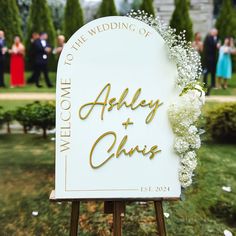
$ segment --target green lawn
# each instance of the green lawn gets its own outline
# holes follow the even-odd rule
[[[228,95],[236,96],[236,74],[233,74],[232,80],[231,78],[228,82],[228,88],[226,89],[212,89],[210,93],[210,95],[225,95],[230,96]],[[210,84],[210,76],[208,76],[208,84]]]
[[[47,88],[43,75],[41,74],[40,82],[43,86],[42,88],[38,88],[34,85],[36,84],[27,84],[23,87],[15,88],[10,88],[10,75],[6,73],[4,76],[4,79],[6,84],[6,88],[0,88],[0,93],[7,93],[12,92],[16,93],[27,92],[55,92],[55,88],[56,74],[55,72],[50,72],[49,75],[49,77],[51,81],[54,86],[53,88]],[[26,72],[25,75],[25,82],[30,77],[31,73],[32,72]]]
[[[70,207],[69,203],[56,204],[48,202],[49,192],[54,188],[54,142],[49,139],[43,140],[40,136],[32,135],[0,135],[0,236],[14,236],[43,235],[51,236],[60,235],[68,235]],[[215,236],[222,235],[224,230],[227,229],[236,234],[236,158],[235,160],[236,147],[232,145],[224,145],[205,143],[199,152],[199,163],[193,187],[189,188],[184,195],[185,200],[165,204],[164,211],[170,214],[170,218],[166,219],[167,230],[169,236],[207,236],[211,235]],[[152,203],[145,205],[134,204],[128,204],[123,228],[124,230],[124,235],[130,236],[155,235],[155,224],[153,207]],[[82,203],[81,211],[80,224],[82,231],[81,235],[110,235],[109,230],[111,227],[111,216],[107,216],[103,217],[101,203]],[[229,193],[222,191],[222,186],[231,186],[233,191]],[[32,216],[32,211],[39,211],[38,216]]]
[[[55,88],[56,74],[55,72],[50,72],[49,75],[50,79],[54,85],[54,88],[47,88],[44,81],[43,75],[41,75],[41,83],[44,87],[39,89],[33,84],[29,85],[28,83],[25,87],[21,88],[10,88],[9,83],[10,79],[10,75],[9,74],[5,74],[5,80],[7,87],[8,88],[0,88],[0,93],[19,92],[55,92]],[[231,95],[236,96],[236,74],[233,74],[233,77],[230,81],[229,79],[229,84],[228,89],[224,90],[225,89],[220,89],[214,90],[216,89],[211,90],[211,95]],[[26,81],[31,74],[31,72],[26,72],[25,75]],[[210,84],[210,75],[208,79],[209,81],[208,83]]]
[[[31,100],[0,100],[0,107],[1,107],[6,111],[10,110],[14,110],[18,107],[20,106],[24,106],[35,101]]]

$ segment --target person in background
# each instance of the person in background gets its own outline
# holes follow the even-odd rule
[[[39,80],[41,72],[43,72],[45,80],[46,83],[49,88],[53,86],[50,81],[48,74],[48,56],[51,52],[51,48],[47,40],[48,38],[48,37],[47,33],[43,32],[44,33],[40,33],[40,38],[34,41],[35,53],[35,83],[38,88],[40,88],[43,86],[39,84]]]
[[[65,36],[63,35],[59,35],[57,38],[57,46],[53,51],[54,54],[58,55],[58,57],[59,57],[64,46],[65,42]]]
[[[39,34],[37,32],[33,32],[31,36],[29,50],[29,61],[31,65],[32,73],[30,77],[28,78],[27,83],[35,83],[35,46],[34,44],[35,40],[39,39]]]
[[[203,76],[203,81],[206,85],[207,86],[208,85],[207,81],[207,77],[210,72],[211,76],[211,82],[210,88],[209,87],[208,88],[207,96],[210,92],[210,89],[211,88],[215,88],[215,78],[217,59],[217,53],[218,49],[220,46],[218,42],[218,32],[216,28],[212,29],[205,39],[203,49],[203,56],[204,54],[203,63],[203,72],[204,78]]]
[[[224,45],[221,46],[219,50],[219,55],[217,65],[216,76],[217,74],[217,88],[223,87],[221,88],[226,89],[227,89],[227,82],[232,76],[232,66],[231,55],[234,51],[234,48],[233,39],[226,37],[224,41]],[[224,82],[222,85],[222,80],[224,80]]]
[[[233,37],[230,37],[231,53],[232,55],[236,55],[236,51],[235,42]]]
[[[14,42],[11,48],[8,52],[11,54],[10,63],[10,83],[11,87],[25,86],[24,75],[24,71],[25,65],[24,63],[25,49],[24,45],[23,45],[19,36],[15,36],[14,38]]]
[[[4,78],[4,67],[5,55],[7,51],[6,43],[5,40],[5,36],[4,31],[0,30],[0,87],[5,87]]]
[[[192,44],[192,47],[201,55],[202,55],[203,49],[203,44],[201,34],[198,32],[196,32],[194,36],[194,40]]]

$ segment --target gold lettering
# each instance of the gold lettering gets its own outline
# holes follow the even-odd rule
[[[79,115],[80,119],[85,120],[91,113],[95,106],[100,105],[98,106],[102,106],[100,117],[102,121],[103,120],[106,107],[108,105],[107,111],[109,112],[113,110],[116,106],[117,110],[119,110],[123,107],[130,108],[131,110],[135,110],[141,107],[143,108],[147,107],[152,110],[148,113],[148,114],[145,120],[146,124],[149,124],[154,118],[157,112],[157,109],[164,103],[161,103],[159,99],[155,101],[151,100],[149,102],[144,99],[139,102],[137,102],[141,94],[142,90],[141,88],[138,89],[133,96],[131,101],[129,104],[126,100],[127,96],[129,92],[129,89],[127,88],[123,91],[118,101],[115,97],[108,99],[110,94],[111,88],[111,84],[107,84],[101,91],[96,98],[94,102],[90,102],[85,104],[80,107],[79,111]],[[100,100],[102,96],[104,92],[105,94],[105,98],[102,102]],[[83,112],[87,107],[88,111]]]
[[[62,129],[64,130],[61,130],[60,135],[60,137],[66,137],[67,138],[71,136],[71,134],[70,130],[66,129]]]
[[[63,152],[68,150],[71,148],[69,146],[70,142],[63,139],[61,139],[61,140],[60,144],[61,142],[60,147],[60,152]]]
[[[95,27],[94,29],[90,29],[88,32],[91,36],[96,35],[96,32],[97,34]]]
[[[113,151],[113,149],[115,146],[117,140],[117,136],[115,132],[111,131],[110,131],[101,135],[94,143],[90,152],[90,157],[89,161],[90,165],[93,169],[96,169],[101,167],[107,163],[108,161],[114,157],[118,158],[122,155],[132,157],[135,153],[139,153],[143,155],[143,156],[147,156],[149,155],[150,160],[154,158],[156,154],[157,154],[162,151],[160,150],[159,150],[157,145],[152,146],[149,150],[145,144],[143,148],[141,148],[137,145],[129,150],[126,149],[125,146],[129,137],[126,135],[122,138],[121,142],[120,142],[116,151]],[[105,160],[100,163],[95,165],[93,159],[94,161],[94,151],[101,140],[109,136],[113,137],[113,140],[111,144],[107,150],[107,154],[109,154],[109,155]],[[111,153],[112,150],[113,152]]]
[[[71,113],[70,112],[64,113],[66,112],[61,112],[60,117],[62,121],[69,121],[71,118]]]
[[[82,106],[81,107],[79,110],[79,117],[83,120],[87,118],[90,114],[95,106],[96,105],[101,105],[102,107],[101,116],[101,120],[103,120],[105,108],[107,104],[108,97],[110,92],[111,85],[109,84],[107,84],[102,90],[97,97],[94,102],[87,103]],[[107,90],[105,98],[106,99],[102,102],[98,102],[99,98],[100,98],[104,91],[105,91]],[[84,116],[81,114],[83,109],[87,107],[87,106],[91,106],[91,107],[88,112]]]
[[[70,143],[71,129],[70,131],[71,125],[70,121],[71,117],[71,110],[70,112],[71,106],[70,96],[71,90],[71,80],[69,79],[61,79],[60,84],[61,93],[60,100],[60,106],[61,110],[60,117],[61,123],[62,123],[59,128],[60,130],[60,152],[62,152],[66,151],[70,149]]]
[[[113,157],[114,157],[114,153],[110,155],[107,159],[98,165],[94,165],[93,162],[93,154],[94,150],[99,142],[104,138],[104,137],[112,135],[114,139],[111,145],[107,151],[107,153],[110,153],[114,146],[116,142],[117,136],[116,138],[116,133],[111,131],[107,132],[100,136],[96,141],[92,147],[90,154],[90,166],[95,169],[96,169],[102,166],[106,163]]]

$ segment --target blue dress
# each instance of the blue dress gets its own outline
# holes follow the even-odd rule
[[[231,53],[230,55],[231,48],[227,46],[221,46],[219,51],[219,55],[217,65],[216,73],[217,77],[220,77],[226,79],[231,79],[232,75],[232,68]],[[226,51],[228,52],[225,52]]]

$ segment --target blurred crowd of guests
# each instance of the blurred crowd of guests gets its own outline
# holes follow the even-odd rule
[[[32,71],[32,75],[28,78],[27,83],[34,83],[39,88],[43,87],[40,83],[40,77],[41,73],[43,73],[46,84],[49,87],[53,87],[48,75],[48,58],[51,53],[55,54],[59,56],[65,43],[65,38],[63,35],[59,35],[57,39],[57,47],[53,49],[48,42],[48,33],[44,32],[39,33],[35,32],[32,35],[29,47],[29,57]],[[4,79],[4,65],[6,60],[5,56],[8,52],[10,55],[10,87],[20,87],[25,85],[25,77],[24,79],[25,65],[24,59],[25,55],[25,47],[22,42],[19,36],[15,36],[12,46],[9,50],[6,45],[6,44],[4,31],[0,30],[0,87],[6,87]]]
[[[232,78],[232,64],[231,55],[236,54],[236,50],[234,44],[234,39],[231,37],[226,37],[223,43],[219,40],[218,35],[218,30],[214,28],[209,33],[205,39],[203,43],[201,35],[199,32],[195,33],[194,42],[193,40],[192,46],[198,51],[201,56],[203,69],[203,81],[208,89],[207,94],[208,96],[211,89],[227,89],[228,84],[228,80]],[[208,84],[208,74],[212,75],[211,76],[210,84]]]
[[[236,54],[236,50],[234,46],[234,40],[230,37],[226,37],[223,43],[220,42],[217,29],[212,29],[206,37],[203,43],[201,35],[198,31],[195,35],[192,45],[199,53],[201,55],[203,68],[203,81],[208,88],[208,95],[212,88],[218,89],[222,88],[227,90],[227,82],[232,76],[232,64],[231,55]],[[41,89],[40,78],[41,73],[43,73],[47,87],[53,87],[48,75],[48,58],[51,53],[55,54],[59,56],[65,43],[65,38],[63,35],[59,35],[57,39],[57,47],[53,49],[48,42],[48,36],[46,32],[39,33],[35,32],[32,35],[30,44],[28,48],[32,74],[26,83],[33,83]],[[10,87],[25,86],[24,71],[25,66],[24,64],[25,48],[19,36],[14,36],[14,41],[11,48],[9,50],[6,46],[4,31],[0,30],[0,87],[5,87],[4,78],[4,70],[5,54],[10,53]],[[208,85],[208,74],[211,74],[211,83]]]

